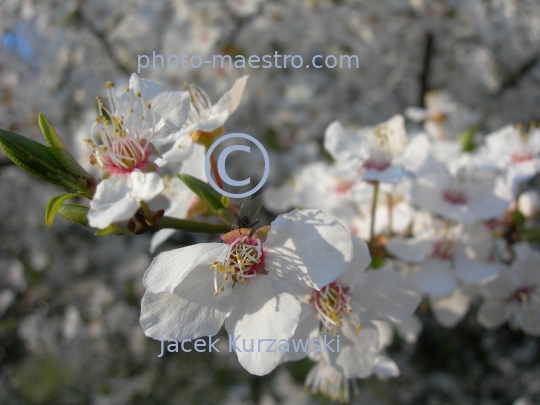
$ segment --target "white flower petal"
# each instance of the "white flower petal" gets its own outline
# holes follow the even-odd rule
[[[379,181],[383,183],[388,183],[395,184],[399,183],[402,179],[405,173],[404,168],[400,165],[392,165],[384,170],[368,169],[364,168],[362,172],[362,181]]]
[[[480,324],[485,327],[489,329],[493,329],[497,328],[503,324],[507,320],[506,313],[506,304],[501,301],[493,301],[487,300],[482,303],[479,309],[477,319]]]
[[[143,282],[146,288],[147,292],[157,293],[166,291],[172,293],[174,290],[191,271],[200,265],[205,266],[213,278],[213,273],[210,267],[211,263],[219,258],[222,253],[227,249],[227,245],[223,243],[203,243],[195,245],[189,246],[162,253],[155,257],[143,276]]]
[[[354,235],[351,235],[351,239],[353,243],[353,258],[347,270],[336,279],[338,283],[343,286],[351,286],[359,283],[362,275],[371,263],[372,259],[366,243],[358,237]]]
[[[133,195],[133,186],[131,180],[131,175],[125,175],[121,174],[113,176],[100,182],[97,187],[93,198],[90,202],[90,209],[87,215],[89,221],[89,225],[94,228],[103,229],[107,228],[111,223],[128,219],[132,217],[139,207],[139,202]]]
[[[452,293],[457,285],[456,281],[451,270],[451,263],[448,261],[434,259],[426,261],[419,272],[417,273],[416,278],[417,283],[421,290],[426,293],[438,296],[446,296]]]
[[[269,373],[278,365],[283,354],[274,344],[275,352],[265,352],[271,343],[261,341],[264,339],[276,339],[276,343],[281,339],[289,340],[293,335],[298,324],[301,308],[300,303],[297,298],[290,294],[286,283],[267,276],[258,276],[243,282],[238,283],[233,287],[234,307],[232,312],[225,322],[225,327],[229,334],[229,343],[237,339],[235,344],[240,349],[237,353],[240,364],[250,373],[256,375],[264,375]]]
[[[182,133],[183,134],[179,134],[177,139],[171,148],[162,154],[162,158],[167,162],[176,162],[183,161],[187,159],[192,155],[194,148],[194,143],[189,133]]]
[[[214,294],[213,272],[205,265],[199,265],[185,277],[172,294],[168,292],[154,293],[146,292],[142,300],[140,322],[146,335],[154,339],[172,339],[179,340],[190,339],[217,334],[226,318],[230,314],[232,306],[231,291],[230,285],[216,296]]]
[[[339,222],[319,210],[294,210],[287,214],[280,215],[271,225],[271,229],[263,246],[265,254],[265,268],[271,276],[286,281],[291,284],[298,284],[314,288],[318,290],[334,280],[347,269],[353,258],[353,245],[350,234]]]
[[[358,313],[364,313],[366,317],[376,320],[399,322],[407,318],[412,315],[418,306],[421,300],[420,294],[415,286],[402,276],[393,270],[385,268],[370,271],[363,276],[364,282],[353,290],[350,294],[352,298],[351,302],[353,306]]]
[[[397,365],[393,360],[388,357],[384,356],[379,356],[377,360],[373,371],[376,376],[380,379],[385,380],[391,377],[397,377],[401,374]]]
[[[455,258],[454,272],[460,280],[467,284],[476,285],[482,284],[492,280],[498,275],[499,269],[495,263],[489,263],[480,261],[472,260],[463,255],[457,255]]]
[[[362,141],[358,134],[348,130],[338,121],[333,121],[327,128],[325,132],[324,147],[332,156],[337,161],[341,162],[353,159],[357,156],[353,151],[357,150]]]
[[[151,111],[155,112],[160,119],[155,128],[158,130],[165,126],[171,131],[179,130],[188,117],[190,105],[190,96],[188,91],[170,91],[150,80],[139,78],[136,74],[132,74],[129,83],[129,87],[136,95],[139,91],[143,100],[151,105]],[[131,94],[123,93],[118,97],[128,108],[120,114],[126,118],[130,117],[128,101],[130,97],[135,97]],[[142,115],[142,111],[136,110],[133,115],[138,119]],[[146,113],[148,121],[152,122],[151,113]]]
[[[164,190],[164,183],[162,178],[158,174],[154,172],[144,173],[138,170],[136,170],[131,173],[130,177],[132,185],[132,193],[135,198],[139,201],[150,201]]]
[[[396,329],[398,334],[402,339],[408,343],[415,343],[418,337],[422,330],[423,326],[421,320],[417,316],[413,315],[402,322],[396,324]]]
[[[340,344],[340,348],[339,352],[323,351],[323,356],[327,362],[340,372],[347,378],[365,378],[372,374],[375,365],[379,354],[379,333],[377,328],[373,323],[366,321],[362,322],[362,328],[356,336],[355,331],[355,327],[345,320],[338,331],[340,337],[341,343],[344,343],[346,335],[353,340],[353,344]],[[332,333],[327,336],[327,341],[334,338]],[[335,344],[330,346],[335,349]]]
[[[312,340],[318,336],[320,323],[311,304],[305,304],[301,303],[301,313],[296,331],[289,344],[291,349],[289,352],[285,352],[280,362],[282,363],[290,361],[297,361],[307,356],[308,352],[312,350],[312,346],[311,344]],[[307,342],[307,351],[300,350],[296,351],[294,349],[294,343],[291,341],[298,342]]]
[[[247,80],[249,76],[246,75],[236,80],[231,89],[226,92],[220,99],[217,104],[216,108],[217,112],[228,111],[229,114],[232,114],[237,108],[241,100]]]
[[[451,296],[439,298],[435,297],[430,297],[431,308],[438,322],[444,327],[451,328],[455,326],[465,315],[469,309],[470,297],[459,288],[456,288]]]
[[[386,249],[393,255],[402,260],[413,263],[422,262],[433,252],[434,242],[427,240],[422,240],[406,238],[394,237],[387,242]]]

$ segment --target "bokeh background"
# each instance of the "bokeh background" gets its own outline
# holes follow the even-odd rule
[[[96,114],[96,95],[103,95],[106,80],[122,86],[137,69],[137,55],[196,53],[205,59],[215,54],[237,55],[300,54],[306,61],[314,55],[358,55],[360,69],[218,69],[146,68],[139,75],[176,90],[186,82],[199,84],[216,101],[240,75],[250,75],[241,106],[227,122],[227,131],[251,134],[266,144],[273,166],[268,184],[279,185],[303,164],[323,158],[322,140],[326,126],[335,119],[358,125],[377,124],[410,106],[422,106],[427,90],[445,90],[483,134],[512,122],[528,123],[540,119],[540,3],[536,0],[281,0],[175,1],[65,0],[0,0],[0,126],[41,141],[36,114],[43,112],[80,161],[88,161],[83,140]],[[303,380],[311,364],[307,361],[285,365],[263,378],[248,375],[231,353],[177,353],[158,358],[159,343],[145,337],[138,321],[144,271],[151,260],[148,235],[131,238],[110,236],[99,238],[59,217],[49,230],[44,223],[45,204],[60,191],[29,176],[0,154],[0,404],[262,404],[324,404],[330,402],[303,389]],[[396,339],[388,351],[402,369],[400,378],[382,382],[373,377],[359,382],[360,394],[353,404],[498,404],[531,405],[540,402],[540,341],[505,328],[489,333],[475,322],[475,310],[456,327],[448,331],[420,308],[424,329],[415,346]],[[166,250],[207,240],[204,236],[178,232],[159,250]],[[262,172],[256,163],[242,162],[237,169],[256,178]]]

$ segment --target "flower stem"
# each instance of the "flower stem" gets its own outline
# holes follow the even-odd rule
[[[223,191],[224,187],[223,182],[219,174],[219,173],[216,160],[214,156],[215,155],[211,155],[210,160],[211,165],[213,174],[214,174],[215,180],[219,188],[220,187]]]
[[[379,185],[380,185],[379,181],[373,181],[374,190],[373,191],[373,197],[371,211],[371,216],[370,237],[370,242],[373,242],[375,235],[375,218],[377,206],[379,190]]]
[[[227,231],[223,225],[208,223],[192,221],[180,219],[164,216],[158,220],[157,226],[157,230],[166,229],[177,229],[192,232],[210,233],[217,234],[222,234]]]
[[[388,193],[387,196],[388,217],[388,228],[387,226],[388,236],[392,237],[393,233],[393,195],[390,193]]]

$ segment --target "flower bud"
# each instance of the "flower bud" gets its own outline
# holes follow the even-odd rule
[[[525,217],[529,218],[538,215],[540,212],[540,193],[535,190],[530,190],[521,194],[518,201],[518,208],[520,212],[522,212]]]

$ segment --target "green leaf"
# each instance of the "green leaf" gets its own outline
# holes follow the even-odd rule
[[[58,214],[69,221],[75,224],[87,227],[89,227],[87,216],[89,209],[88,207],[82,205],[76,204],[62,203],[58,209]]]
[[[75,176],[86,179],[91,178],[91,176],[80,166],[76,160],[70,153],[64,144],[43,114],[39,113],[38,120],[40,128],[52,152],[56,158],[62,165],[68,171]]]
[[[65,173],[65,169],[58,161],[50,149],[46,146],[40,143],[15,133],[6,130],[0,129],[0,147],[12,161],[22,169],[40,179],[55,185],[62,187],[66,187],[65,176],[61,175]],[[70,178],[73,176],[68,174]]]
[[[223,205],[222,195],[212,188],[209,184],[187,174],[178,174],[178,177],[202,200],[211,208],[213,212],[218,212],[219,209],[228,207]]]
[[[529,242],[536,243],[540,243],[540,228],[533,228],[525,230],[521,233],[521,238]]]
[[[79,193],[72,194],[63,194],[52,198],[49,202],[46,208],[45,217],[46,226],[51,227],[57,212],[62,204],[67,200],[71,198],[78,197],[83,195]]]
[[[477,147],[476,143],[474,140],[474,136],[477,130],[477,128],[475,127],[471,127],[466,130],[459,136],[458,140],[461,145],[461,148],[462,152],[473,152]]]
[[[510,212],[510,215],[513,220],[517,226],[518,228],[522,228],[524,225],[526,221],[526,219],[524,215],[519,210],[515,210]]]

